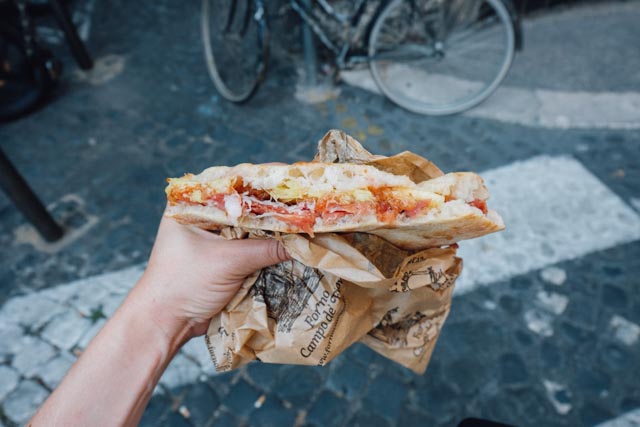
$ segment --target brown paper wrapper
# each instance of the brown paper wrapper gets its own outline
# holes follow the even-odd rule
[[[247,278],[239,291],[222,312],[211,320],[205,340],[217,371],[229,371],[254,360],[272,363],[325,365],[352,344],[359,341],[386,357],[418,373],[424,373],[443,324],[449,312],[454,283],[462,268],[462,260],[456,257],[456,249],[452,247],[404,251],[378,236],[364,233],[318,234],[312,238],[305,235],[255,232],[229,227],[220,231],[225,238],[276,238],[281,241],[293,259],[264,269]],[[392,157],[375,156],[368,152],[354,139],[339,131],[331,131],[320,141],[315,161],[365,163],[395,174],[403,174],[418,182],[442,175],[442,171],[429,161],[413,153],[405,152]]]

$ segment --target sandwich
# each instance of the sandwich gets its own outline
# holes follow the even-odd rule
[[[451,173],[417,183],[404,175],[397,175],[368,164],[344,163],[326,163],[316,161],[292,164],[241,164],[234,167],[210,167],[198,175],[188,174],[178,178],[169,178],[166,190],[168,201],[166,215],[180,222],[211,230],[227,227],[288,233],[306,233],[313,237],[316,233],[339,232],[363,232],[376,234],[403,248],[410,249],[447,245],[503,229],[504,225],[499,215],[487,207],[488,192],[481,177],[471,172]]]

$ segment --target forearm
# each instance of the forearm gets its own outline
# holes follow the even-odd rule
[[[57,388],[32,420],[32,425],[67,426],[136,425],[142,414],[160,377],[175,354],[190,335],[188,327],[166,327],[157,323],[153,312],[163,308],[155,305],[153,299],[146,296],[138,284],[122,305],[84,352]]]

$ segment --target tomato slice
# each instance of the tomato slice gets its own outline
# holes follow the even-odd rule
[[[486,202],[484,200],[476,199],[474,200],[468,203],[468,204],[479,209],[486,215],[488,211],[487,208]]]

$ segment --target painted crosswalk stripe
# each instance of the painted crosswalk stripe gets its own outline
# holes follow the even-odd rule
[[[460,243],[459,255],[464,259],[464,270],[458,281],[456,292],[460,294],[468,292],[477,286],[502,280],[566,260],[573,259],[593,252],[640,239],[640,216],[609,189],[579,162],[571,157],[555,157],[541,156],[524,161],[514,163],[482,173],[491,194],[489,205],[503,216],[506,226],[504,231],[478,239]]]
[[[609,420],[597,425],[596,427],[640,427],[640,407],[635,409],[617,417],[613,419]]]
[[[640,129],[640,92],[607,92],[559,91],[502,86],[479,106],[465,112],[464,115],[529,126],[552,128],[595,128],[618,129]],[[450,91],[456,89],[462,91],[477,86],[477,83],[446,76],[429,74],[423,71],[407,70],[400,64],[395,71],[398,75],[410,73],[412,81],[411,90],[412,96],[423,93],[422,98],[435,100],[439,94],[435,92],[439,89]],[[377,94],[381,93],[367,69],[342,72],[341,79],[348,84]]]

